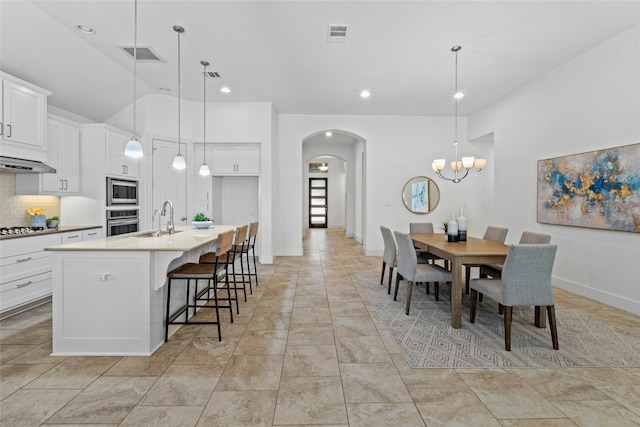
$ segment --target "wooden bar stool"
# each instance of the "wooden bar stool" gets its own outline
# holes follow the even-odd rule
[[[187,263],[167,273],[168,283],[165,323],[165,342],[168,342],[168,328],[170,324],[217,324],[219,341],[221,341],[221,332],[219,312],[219,308],[229,308],[230,317],[233,324],[232,302],[228,274],[228,258],[227,254],[232,247],[233,237],[233,231],[218,234],[216,245],[216,252],[218,256],[213,264]],[[171,290],[174,280],[186,280],[186,303],[170,314]],[[189,308],[193,309],[194,316],[198,309],[205,308],[215,309],[216,315],[216,321],[189,321]],[[219,284],[222,283],[221,288],[226,288],[228,295],[228,305],[220,305],[217,293]],[[207,286],[199,292],[197,286],[198,280],[207,280]],[[190,298],[191,279],[196,283],[192,302]],[[175,320],[184,314],[184,321]],[[198,304],[198,301],[205,301],[205,304]],[[209,296],[213,290],[213,299]],[[210,301],[215,302],[211,306]],[[206,294],[205,298],[201,297]]]
[[[255,283],[258,287],[258,279],[256,258],[255,251],[255,241],[256,241],[259,224],[259,222],[252,222],[249,227],[249,233],[247,243],[244,248],[242,253],[246,255],[247,264],[247,268],[250,281],[251,281],[251,276],[255,276]],[[251,255],[253,259],[253,272],[251,272],[249,257],[249,251],[251,251]],[[250,290],[251,288],[251,282],[250,284]]]
[[[246,239],[248,226],[237,227],[235,231],[231,248],[224,256],[226,257],[228,264],[231,269],[230,276],[234,286],[229,288],[234,290],[237,312],[239,314],[239,309],[237,295],[237,290],[240,289],[244,292],[244,300],[247,301],[246,295],[244,271],[242,269],[242,279],[240,282],[236,276],[235,266],[236,256],[240,253],[242,245],[238,245],[238,241],[243,243]],[[209,252],[200,256],[199,261],[200,264],[214,264],[218,258],[217,252]]]

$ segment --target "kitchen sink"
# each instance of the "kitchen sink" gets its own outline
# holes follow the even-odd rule
[[[169,232],[165,230],[161,230],[160,232],[156,230],[157,231],[151,231],[138,234],[128,237],[137,238],[141,238],[160,237],[168,235],[169,235]],[[181,233],[184,230],[178,230],[173,234]]]

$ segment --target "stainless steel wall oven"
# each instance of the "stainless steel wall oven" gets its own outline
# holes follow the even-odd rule
[[[112,236],[140,231],[139,230],[139,216],[138,209],[119,209],[115,210],[109,210],[106,212],[107,232],[107,236]]]
[[[106,180],[107,206],[122,205],[138,205],[139,194],[138,189],[138,181],[107,177]]]

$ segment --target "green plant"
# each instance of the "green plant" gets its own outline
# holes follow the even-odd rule
[[[59,217],[57,216],[53,216],[49,218],[47,218],[47,221],[58,220],[59,220]]]
[[[200,222],[207,221],[211,221],[211,219],[206,216],[202,213],[198,213],[193,217],[193,221]]]
[[[442,223],[442,227],[439,228],[445,232],[443,233],[447,233],[448,229],[448,223],[447,221],[443,221]]]

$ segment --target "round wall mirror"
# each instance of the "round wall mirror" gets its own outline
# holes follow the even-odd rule
[[[433,180],[425,176],[416,176],[407,181],[402,191],[402,199],[405,206],[409,211],[418,214],[426,214],[434,210],[437,206],[439,202],[440,196],[439,188]]]

